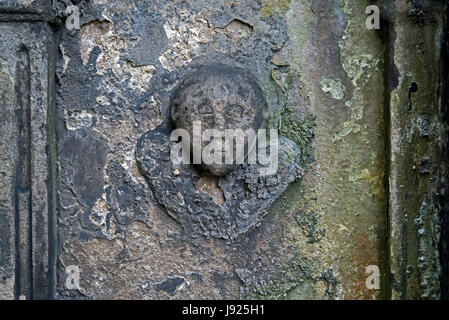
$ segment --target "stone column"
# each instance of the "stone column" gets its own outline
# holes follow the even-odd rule
[[[14,3],[0,5],[0,49],[1,53],[0,82],[1,111],[0,174],[0,299],[46,299],[51,297],[54,280],[55,239],[54,238],[55,210],[54,185],[55,181],[54,168],[55,151],[54,114],[54,51],[53,34],[47,22],[48,8],[18,6]]]

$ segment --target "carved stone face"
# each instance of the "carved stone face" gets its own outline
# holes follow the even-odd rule
[[[216,129],[225,136],[225,129],[240,129],[244,132],[248,129],[253,129],[257,132],[263,122],[263,111],[266,101],[261,88],[252,76],[240,69],[221,65],[205,67],[187,77],[178,89],[173,99],[171,112],[173,121],[177,128],[182,128],[190,132],[191,142],[191,153],[193,149],[193,126],[195,122],[200,121],[202,134],[206,129]],[[223,159],[222,164],[213,163],[209,164],[201,163],[202,168],[218,176],[225,175],[238,166],[235,162],[231,164],[225,164],[224,157],[224,140],[222,144]],[[201,145],[202,149],[211,142],[202,140]],[[248,148],[245,141],[245,158],[248,152]]]

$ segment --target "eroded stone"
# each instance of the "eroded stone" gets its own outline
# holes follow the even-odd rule
[[[258,130],[263,122],[262,110],[267,104],[261,88],[253,77],[239,69],[220,65],[204,67],[186,78],[177,91],[171,107],[171,115],[176,127],[187,130],[190,135],[191,152],[193,149],[193,132],[194,122],[201,123],[201,136],[208,129],[214,129],[224,136],[226,129],[240,129],[244,132],[249,129]],[[201,166],[215,175],[220,176],[227,174],[239,165],[235,163],[225,164],[223,155],[223,164],[206,164],[202,161]],[[203,140],[201,144],[202,150],[209,143]],[[250,151],[246,143],[246,156]]]

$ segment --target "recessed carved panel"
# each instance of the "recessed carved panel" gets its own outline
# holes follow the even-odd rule
[[[278,149],[265,150],[269,156],[276,152],[277,169],[269,174],[261,174],[267,164],[246,162],[239,164],[234,158],[234,163],[204,164],[198,167],[194,161],[187,163],[174,161],[172,151],[179,142],[170,139],[170,128],[163,128],[146,133],[140,139],[137,146],[137,160],[140,168],[153,190],[155,198],[171,217],[180,223],[190,236],[194,238],[201,236],[233,239],[258,225],[274,200],[283,193],[289,184],[303,175],[301,152],[299,146],[292,141],[281,136],[278,143]],[[194,134],[194,122],[201,122],[201,134],[207,129],[222,131],[229,129],[258,130],[263,124],[263,110],[267,104],[261,88],[254,78],[240,69],[219,65],[204,67],[188,76],[175,92],[171,112],[172,119],[176,127],[186,130],[192,138]],[[245,142],[245,157],[256,147]],[[205,148],[207,144],[201,140],[201,149]],[[190,145],[190,151],[194,153],[194,146]]]
[[[0,298],[37,299],[49,298],[50,292],[50,271],[49,224],[53,222],[50,217],[51,197],[49,193],[50,175],[48,155],[54,150],[49,147],[48,120],[53,112],[49,106],[52,102],[51,76],[52,65],[50,61],[52,38],[46,22],[0,22],[0,136],[0,250]],[[15,14],[8,14],[9,20],[14,21]],[[27,17],[18,17],[23,20]]]

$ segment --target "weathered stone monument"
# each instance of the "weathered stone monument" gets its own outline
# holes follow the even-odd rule
[[[448,93],[448,1],[252,0],[119,0],[0,0],[0,299],[439,299],[448,297]],[[194,149],[211,150],[209,146],[220,145],[214,159],[226,160],[225,150],[232,150],[233,162],[207,162]],[[236,136],[194,141],[208,130],[241,129]],[[250,161],[264,149],[270,161]],[[187,132],[183,139],[171,139],[176,129]],[[243,154],[233,142],[244,141]],[[245,135],[252,130],[256,133],[254,142]],[[275,162],[276,171],[262,171]],[[260,147],[260,138],[267,142],[267,150]]]

